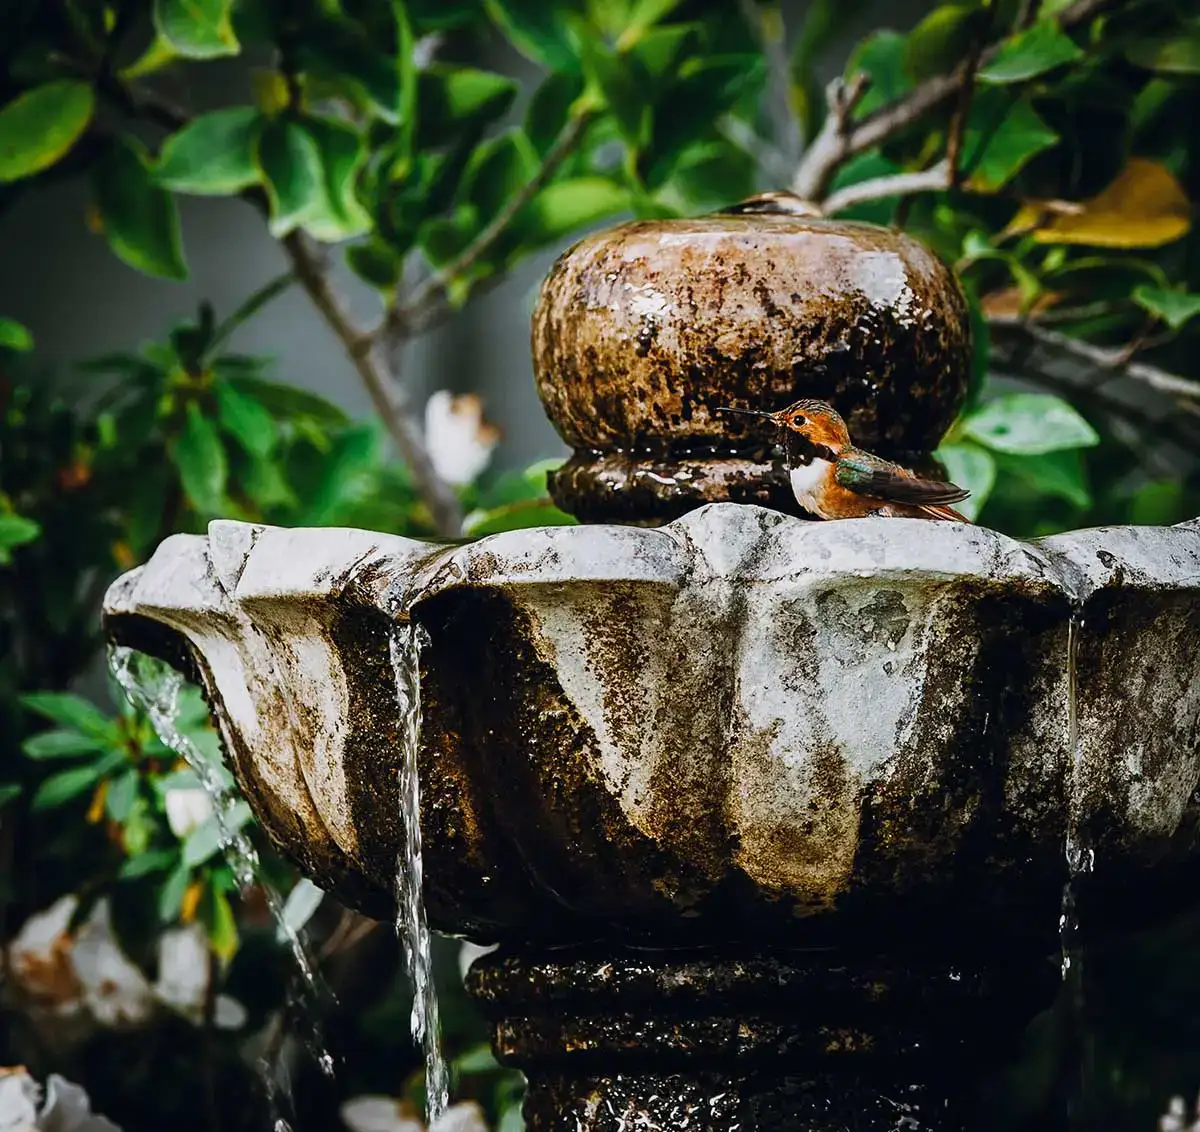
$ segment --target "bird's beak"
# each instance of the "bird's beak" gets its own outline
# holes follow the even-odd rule
[[[761,411],[740,409],[729,407],[717,407],[715,412],[729,413],[759,417],[778,423],[774,414]]]

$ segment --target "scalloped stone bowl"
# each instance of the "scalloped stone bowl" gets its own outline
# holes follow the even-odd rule
[[[430,634],[420,660],[424,723],[419,759],[428,900],[432,926],[488,942],[509,937],[530,946],[594,938],[611,929],[694,943],[746,939],[792,946],[878,934],[882,923],[928,947],[985,939],[1003,924],[1005,947],[1024,931],[1044,939],[1054,931],[1067,832],[1095,846],[1097,905],[1125,918],[1187,863],[1196,843],[1200,729],[1200,527],[1087,529],[1026,544],[967,524],[875,519],[815,524],[751,506],[714,503],[658,529],[595,525],[518,531],[448,547],[356,530],[278,529],[215,521],[206,537],[176,535],[110,589],[104,607],[110,636],[184,665],[201,681],[247,797],[273,838],[320,884],[378,917],[391,910],[398,843],[396,710],[388,647],[388,593],[404,588],[407,613]]]

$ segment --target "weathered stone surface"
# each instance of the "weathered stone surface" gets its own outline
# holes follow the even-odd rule
[[[576,456],[550,480],[558,504],[587,520],[670,519],[707,502],[734,501],[789,505],[786,476],[769,451],[777,438],[764,422],[716,413],[721,406],[774,410],[802,396],[828,399],[845,415],[857,443],[906,462],[918,462],[936,446],[963,402],[970,365],[969,325],[964,301],[952,273],[921,243],[892,229],[792,215],[755,214],[636,222],[587,237],[561,256],[543,285],[533,324],[533,356],[538,389],[548,415]]]
[[[616,930],[698,942],[741,937],[800,944],[895,930],[880,946],[956,947],[958,941],[1054,932],[1067,824],[1093,838],[1105,909],[1122,917],[1194,852],[1200,765],[1200,526],[1082,531],[1027,545],[974,526],[880,518],[814,524],[752,506],[717,504],[658,529],[606,526],[523,530],[447,548],[358,531],[265,529],[215,522],[207,539],[177,535],[108,594],[108,632],[169,654],[185,637],[251,801],[274,835],[315,877],[376,914],[387,913],[398,844],[394,690],[387,658],[387,590],[400,580],[432,640],[421,661],[426,715],[421,764],[428,906],[434,926],[479,937],[555,942]],[[1070,652],[1077,669],[1078,751],[1069,749]]]

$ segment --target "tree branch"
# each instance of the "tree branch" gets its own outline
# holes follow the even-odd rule
[[[791,168],[800,156],[803,141],[800,126],[793,111],[790,98],[791,72],[786,49],[786,34],[781,9],[777,9],[773,16],[760,9],[756,0],[739,0],[739,7],[744,20],[759,46],[767,66],[768,80],[768,112],[773,128],[774,140]]]
[[[422,435],[412,419],[406,394],[396,380],[384,352],[379,329],[366,333],[355,324],[331,286],[326,270],[298,230],[283,239],[282,244],[290,259],[297,279],[345,349],[411,472],[418,493],[429,509],[438,533],[444,537],[456,537],[461,533],[462,513],[457,495],[438,473],[431,460]]]
[[[873,200],[912,195],[919,192],[944,190],[950,187],[951,174],[949,161],[944,160],[925,170],[888,175],[856,183],[830,193],[821,205],[822,213],[832,215],[854,206]]]
[[[881,108],[853,126],[850,121],[853,105],[848,110],[837,104],[838,89],[844,85],[837,79],[826,89],[830,110],[821,129],[799,164],[792,181],[792,191],[805,199],[820,200],[836,170],[848,159],[880,143],[918,120],[961,88],[972,71],[972,60],[968,59],[951,73],[927,79],[904,97]],[[1087,21],[1122,0],[1077,0],[1056,16],[1060,26],[1066,29]],[[1001,42],[992,44],[980,54],[977,66],[985,66],[1000,50]],[[849,81],[852,85],[860,76],[855,76]]]
[[[548,183],[568,156],[575,150],[592,118],[590,110],[572,114],[531,178],[514,193],[492,220],[461,253],[412,290],[403,302],[393,303],[386,315],[380,332],[391,351],[428,328],[435,314],[445,303],[448,289],[454,280],[465,274],[492,250],[518,215]]]
[[[1175,398],[1183,398],[1200,403],[1200,382],[1185,378],[1149,364],[1130,360],[1128,350],[1102,347],[1057,331],[1046,329],[1024,319],[1000,317],[989,319],[989,325],[1001,340],[1006,336],[1024,339],[1058,353],[1087,363],[1096,368],[1136,381],[1161,394]]]

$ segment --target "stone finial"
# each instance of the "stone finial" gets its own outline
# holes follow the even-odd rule
[[[550,482],[557,503],[584,521],[662,522],[708,502],[738,501],[795,511],[769,425],[714,412],[722,406],[772,410],[803,396],[830,400],[847,419],[856,442],[892,458],[919,464],[934,449],[963,404],[970,366],[970,332],[965,301],[951,271],[922,244],[900,232],[866,224],[821,219],[763,197],[699,219],[638,221],[587,237],[560,257],[543,285],[533,322],[533,359],[539,394],[553,424],[575,453]]]

